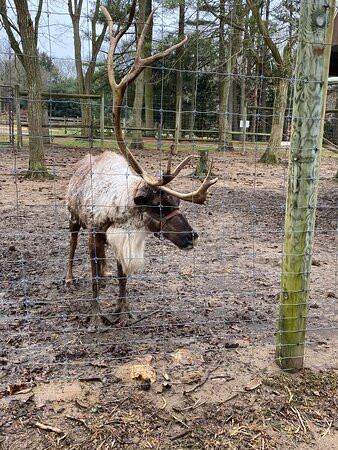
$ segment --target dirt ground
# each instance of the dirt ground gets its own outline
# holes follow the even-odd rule
[[[14,174],[27,169],[27,149],[15,155],[11,149],[1,149],[0,188],[1,223],[0,298],[0,449],[7,449],[251,449],[338,449],[337,343],[337,261],[336,257],[337,185],[332,179],[337,169],[336,158],[324,156],[321,167],[306,351],[305,369],[298,374],[284,374],[274,363],[275,335],[281,265],[284,209],[287,170],[285,165],[269,166],[258,164],[259,152],[214,153],[215,172],[220,178],[205,206],[186,204],[182,208],[200,236],[200,243],[191,253],[181,252],[171,244],[149,236],[144,270],[129,280],[129,299],[134,314],[142,319],[128,327],[110,327],[91,334],[88,329],[89,300],[92,294],[86,236],[80,236],[75,265],[76,284],[72,289],[66,289],[63,282],[68,251],[68,228],[64,197],[67,184],[76,163],[87,151],[52,146],[46,150],[49,169],[56,179],[34,183]],[[117,297],[117,281],[114,274],[99,295],[103,311],[112,311]],[[146,150],[137,154],[139,159],[151,172],[159,169],[160,159],[155,153]],[[189,176],[193,167],[187,167],[174,185],[185,191],[198,183]],[[110,254],[110,264],[115,274],[115,260]]]

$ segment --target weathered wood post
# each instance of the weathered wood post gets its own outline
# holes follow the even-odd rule
[[[19,85],[15,85],[14,89],[15,97],[16,120],[16,130],[17,142],[17,146],[20,150],[23,146],[23,137],[22,133],[21,116],[20,95],[20,90]]]
[[[303,367],[304,349],[307,321],[311,262],[312,256],[319,169],[323,132],[330,50],[335,9],[335,0],[302,0],[301,4],[294,94],[288,179],[288,186],[285,219],[285,229],[279,315],[276,356],[277,363],[285,370],[296,371]]]

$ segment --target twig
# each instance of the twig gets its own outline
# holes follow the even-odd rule
[[[210,376],[210,374],[217,370],[219,366],[220,366],[222,361],[219,361],[214,368],[208,370],[205,376],[202,381],[189,390],[186,390],[182,393],[185,395],[192,392],[201,387],[207,382]]]
[[[292,411],[296,413],[297,416],[302,428],[303,428],[304,433],[308,432],[307,431],[302,418],[299,412],[296,408],[291,407]]]
[[[285,385],[284,386],[287,391],[289,395],[289,399],[288,401],[290,404],[292,400],[294,395],[288,387],[289,386]]]
[[[165,409],[167,405],[167,402],[164,396],[163,395],[161,396],[164,403],[163,407],[160,409]]]
[[[118,405],[114,407],[112,411],[110,413],[111,417],[119,407],[125,402],[129,399],[129,396],[125,398],[120,401]]]
[[[328,425],[328,427],[325,431],[321,436],[321,438],[324,438],[330,431],[333,421],[332,419]]]
[[[146,315],[141,317],[141,318],[135,320],[128,325],[131,326],[132,326],[139,322],[144,320],[161,311],[159,308],[158,310],[156,310]]]
[[[180,412],[187,411],[193,409],[195,409],[201,406],[207,402],[203,401],[202,401],[199,399],[194,403],[195,404],[184,408],[182,408],[179,410]]]
[[[227,397],[226,399],[219,403],[220,405],[225,403],[229,401],[238,396],[240,392],[236,392],[232,394]]]
[[[58,438],[57,442],[59,445],[62,440],[63,440],[67,437],[67,433],[64,434],[64,435],[59,438]]]
[[[177,417],[173,415],[172,414],[173,419],[177,422],[184,426],[184,427],[189,428],[187,424],[182,421],[182,420]]]
[[[84,428],[88,428],[88,426],[84,419],[78,418],[74,416],[66,415],[65,417],[71,420],[76,421],[81,423],[86,427]]]
[[[50,426],[52,425],[44,424],[36,421],[35,426],[43,430],[50,431],[60,434],[64,434],[64,432],[60,429],[56,427]]]
[[[186,430],[184,430],[170,437],[170,440],[176,440],[183,437],[192,432],[192,430],[188,429]]]

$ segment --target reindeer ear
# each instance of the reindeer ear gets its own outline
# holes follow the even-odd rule
[[[150,187],[145,183],[141,183],[137,189],[135,194],[134,201],[135,204],[140,206],[143,205],[148,205],[151,199],[151,196],[152,192]]]

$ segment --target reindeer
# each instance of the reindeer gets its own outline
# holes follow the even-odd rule
[[[88,154],[79,162],[69,184],[66,198],[66,202],[70,215],[69,229],[71,234],[68,267],[65,282],[70,285],[73,281],[73,273],[72,269],[80,228],[88,229],[93,291],[91,327],[98,328],[104,318],[111,323],[131,317],[127,301],[127,276],[142,268],[144,257],[145,239],[150,232],[167,239],[181,249],[191,250],[197,243],[198,235],[192,228],[179,208],[180,200],[202,204],[206,201],[208,188],[216,183],[217,179],[210,179],[211,163],[207,177],[195,192],[181,193],[167,186],[194,157],[188,156],[172,171],[170,154],[166,171],[159,177],[151,176],[137,161],[126,144],[121,125],[121,110],[126,87],[147,67],[186,43],[186,36],[182,41],[159,53],[145,58],[142,57],[144,38],[151,23],[154,11],[150,14],[138,39],[135,59],[131,68],[118,84],[115,79],[113,60],[117,44],[130,27],[135,13],[136,0],[132,4],[128,20],[124,28],[114,34],[112,19],[106,8],[101,7],[109,25],[110,43],[108,55],[108,75],[113,94],[113,121],[116,139],[121,155],[108,151],[96,156]],[[105,251],[106,243],[111,247],[117,260],[117,270],[119,285],[119,294],[115,315],[102,316],[98,302],[99,284],[100,279],[113,275],[108,270]]]

